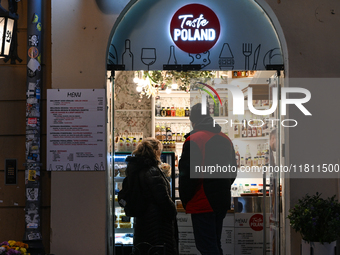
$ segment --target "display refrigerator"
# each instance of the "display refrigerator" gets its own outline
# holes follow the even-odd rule
[[[115,196],[114,209],[114,237],[116,249],[123,249],[122,245],[123,246],[132,246],[133,244],[134,222],[134,218],[126,216],[123,208],[119,205],[118,200],[118,192],[121,190],[123,181],[126,176],[126,172],[127,162],[125,161],[126,157],[130,156],[132,152],[114,152],[114,182],[113,184]],[[164,171],[169,181],[171,189],[171,196],[174,202],[175,200],[175,191],[176,187],[175,160],[175,152],[166,151],[161,153],[161,162],[170,165],[169,173]]]

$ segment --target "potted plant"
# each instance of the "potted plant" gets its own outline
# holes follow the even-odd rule
[[[297,204],[293,208],[289,210],[288,218],[293,229],[301,234],[303,240],[302,245],[302,254],[310,254],[312,249],[315,255],[320,254],[326,255],[327,254],[334,254],[334,248],[336,244],[336,241],[340,234],[340,203],[335,199],[335,195],[330,198],[324,199],[320,197],[322,195],[317,192],[316,195],[306,195],[301,199],[299,199]]]

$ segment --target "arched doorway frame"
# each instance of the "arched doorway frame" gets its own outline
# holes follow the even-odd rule
[[[287,87],[289,86],[288,80],[289,74],[289,59],[287,43],[285,39],[284,32],[277,17],[275,13],[268,3],[264,0],[254,0],[259,6],[266,14],[270,21],[278,37],[280,44],[283,58],[284,74],[284,86]],[[287,205],[291,204],[290,203],[290,193],[289,195],[290,187],[290,181],[288,177],[283,179],[284,182],[283,199],[282,203],[283,207],[283,223],[284,231],[283,229],[284,236],[281,236],[282,240],[281,243],[284,243],[283,248],[283,255],[290,251],[291,244],[289,238],[285,238],[290,235],[290,226],[288,221],[285,216],[288,211]],[[107,48],[105,57],[108,57],[109,50],[112,38],[115,30],[124,16],[130,9],[138,0],[131,0],[126,6],[121,13],[115,22],[110,34]],[[284,151],[285,156],[283,164],[288,164],[289,160],[289,152],[287,149]],[[286,144],[285,148],[290,148],[288,143],[289,139],[289,131],[285,129],[285,135]]]

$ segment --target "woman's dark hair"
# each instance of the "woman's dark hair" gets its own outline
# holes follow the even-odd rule
[[[160,141],[154,138],[147,138],[142,141],[142,142],[138,144],[137,148],[132,153],[132,155],[137,156],[148,158],[154,161],[159,162],[160,162],[160,154],[162,150],[162,145]]]

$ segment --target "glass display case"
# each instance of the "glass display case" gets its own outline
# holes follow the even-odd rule
[[[126,216],[123,208],[119,206],[118,199],[118,193],[122,188],[122,184],[124,179],[126,175],[127,162],[125,162],[126,157],[130,156],[132,152],[114,152],[114,182],[113,184],[115,196],[114,209],[114,237],[115,245],[121,246],[122,245],[133,245],[134,219],[135,218]],[[171,197],[175,202],[175,191],[176,187],[175,182],[176,175],[175,174],[175,152],[162,152],[161,157],[161,162],[169,165],[166,170],[166,174],[170,183],[171,189]]]

